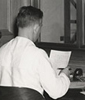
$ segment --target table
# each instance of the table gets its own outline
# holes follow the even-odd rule
[[[84,95],[80,93],[82,90],[83,89],[69,89],[65,96],[64,96],[61,98],[57,100],[85,100],[85,95]]]
[[[84,95],[80,93],[82,90],[83,89],[77,89],[79,88],[75,89],[69,89],[65,96],[62,97],[56,100],[85,100],[85,95]],[[45,95],[46,100],[55,100],[51,98],[50,98],[46,92]]]

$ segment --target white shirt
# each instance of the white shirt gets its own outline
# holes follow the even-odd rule
[[[39,93],[43,94],[44,89],[51,97],[55,99],[60,97],[64,95],[67,91],[69,87],[70,83],[70,82],[67,76],[63,73],[59,76],[56,76],[54,70],[52,68],[47,55],[45,51],[36,47],[33,42],[26,38],[17,36],[17,37],[13,39],[7,43],[3,46],[1,47],[0,52],[0,85],[3,86],[14,86],[30,88],[37,90]]]

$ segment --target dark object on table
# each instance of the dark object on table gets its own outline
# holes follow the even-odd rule
[[[73,77],[73,81],[80,81],[78,77],[84,76],[83,75],[83,70],[81,68],[77,68],[74,72]]]

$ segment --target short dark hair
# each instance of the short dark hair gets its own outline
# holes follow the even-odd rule
[[[17,20],[17,26],[23,28],[27,26],[30,26],[32,24],[40,21],[40,18],[41,20],[43,16],[43,12],[39,9],[32,6],[24,6],[22,7],[21,7],[19,12],[16,18]]]

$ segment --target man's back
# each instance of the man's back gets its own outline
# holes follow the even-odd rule
[[[36,62],[36,57],[38,57],[36,53],[37,53],[38,48],[36,48],[34,44],[28,39],[21,37],[16,37],[16,38],[12,40],[8,43],[3,46],[0,51],[0,85],[5,86],[11,86],[26,87],[36,89],[36,87],[40,89],[41,92],[43,90],[38,86],[40,86],[38,82],[39,82],[39,77],[37,71],[38,64]]]

